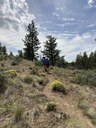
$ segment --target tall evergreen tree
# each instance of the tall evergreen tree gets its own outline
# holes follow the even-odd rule
[[[18,56],[21,58],[23,58],[23,54],[22,50],[18,50]]]
[[[82,59],[82,63],[83,69],[87,70],[89,66],[88,56],[86,52],[84,52],[83,55]]]
[[[50,35],[46,37],[47,39],[46,43],[45,41],[44,44],[44,50],[42,51],[43,55],[45,55],[49,60],[53,66],[54,66],[56,62],[59,58],[59,56],[60,50],[56,49],[57,47],[56,38],[51,36],[52,35]]]
[[[92,69],[94,68],[94,53],[92,51],[89,56],[89,68]]]
[[[78,69],[82,69],[83,68],[82,63],[82,57],[81,52],[78,56],[77,54],[76,61],[76,66]]]
[[[2,51],[5,56],[7,54],[7,50],[5,45],[3,46],[2,47]]]
[[[37,38],[38,34],[37,29],[35,26],[34,21],[32,21],[28,26],[28,30],[27,28],[28,34],[26,34],[24,41],[23,39],[25,47],[24,50],[24,56],[25,58],[33,61],[33,60],[37,57],[35,56],[39,54],[37,52],[40,47],[39,48],[40,43],[38,37]]]

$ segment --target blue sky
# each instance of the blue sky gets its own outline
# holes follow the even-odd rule
[[[14,52],[15,55],[18,50],[18,49],[22,49],[24,46],[22,39],[24,39],[24,37],[26,33],[26,27],[33,19],[35,22],[36,26],[39,33],[39,37],[41,44],[41,51],[43,48],[43,43],[46,39],[46,35],[51,35],[57,38],[58,47],[61,51],[61,55],[65,55],[65,59],[68,61],[72,61],[75,60],[76,55],[85,51],[89,54],[91,51],[95,51],[96,49],[96,41],[93,40],[96,38],[96,0],[50,0],[52,1],[46,0],[4,0],[0,1],[0,42],[7,46],[8,50]]]

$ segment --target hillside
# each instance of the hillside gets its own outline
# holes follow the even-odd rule
[[[21,60],[16,63],[17,60],[14,61],[13,59],[6,59],[8,60],[4,60],[0,61],[0,77],[4,78],[5,76],[5,81],[4,83],[2,79],[0,86],[3,82],[4,86],[0,91],[0,128],[95,128],[96,126],[96,86],[80,85],[75,83],[74,80],[74,76],[79,73],[81,72],[77,70],[72,70],[55,67],[50,67],[50,74],[48,74],[43,71],[43,67],[38,63],[32,62],[25,60]],[[52,86],[51,85],[54,81],[58,83],[59,80],[64,86],[66,93],[62,91],[59,90],[59,92],[52,90]],[[54,106],[55,104],[56,109],[52,108],[51,109],[50,105],[52,102]],[[4,73],[4,76],[1,74]],[[49,110],[48,112],[48,108],[49,106]]]

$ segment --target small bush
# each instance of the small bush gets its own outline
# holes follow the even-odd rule
[[[0,55],[0,61],[7,60],[7,55],[2,55],[4,54]]]
[[[0,55],[0,61],[4,60],[4,56],[2,55]]]
[[[67,89],[64,87],[63,83],[58,80],[56,80],[51,84],[52,88],[53,91],[62,92],[65,94],[67,93]]]
[[[37,81],[40,85],[44,84],[44,80],[42,78],[38,78]]]
[[[56,111],[56,104],[54,102],[50,102],[46,104],[45,109],[48,111]]]
[[[12,78],[17,76],[17,74],[16,70],[11,69],[6,71],[5,70],[6,75],[7,75]]]
[[[35,61],[35,65],[38,66],[42,66],[42,63],[39,61]]]
[[[13,66],[18,65],[18,62],[14,60],[11,62],[12,67]]]
[[[2,72],[0,72],[0,92],[5,91],[6,87],[6,81],[7,83],[6,75]]]
[[[24,82],[30,84],[31,84],[33,80],[32,76],[27,76],[24,78]]]
[[[86,111],[89,109],[90,105],[86,99],[82,98],[81,98],[79,102],[78,107]]]
[[[14,57],[11,63],[12,66],[18,65],[21,61],[22,59],[20,57],[16,56],[17,57]]]
[[[20,105],[16,105],[15,108],[15,121],[18,122],[21,120],[22,120],[24,111],[24,108]]]
[[[96,71],[92,70],[94,71],[87,70],[89,71],[82,71],[78,73],[74,76],[73,81],[74,82],[81,85],[89,85],[91,87],[92,86],[96,86]]]
[[[95,110],[91,108],[87,111],[86,110],[86,115],[91,119],[92,123],[96,126],[96,110]]]
[[[43,72],[38,74],[40,75],[39,76],[45,77],[47,75]]]

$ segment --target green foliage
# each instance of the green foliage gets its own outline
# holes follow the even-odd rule
[[[45,109],[48,111],[56,111],[56,104],[54,102],[50,102],[46,104]]]
[[[85,69],[86,70],[91,69],[95,69],[96,67],[96,50],[95,52],[91,52],[89,56],[88,56],[86,52],[83,53],[83,55],[79,54],[78,56],[77,54],[76,61],[76,67],[79,69]]]
[[[23,119],[24,107],[23,109],[22,105],[18,104],[16,104],[14,108],[15,116],[15,121],[18,122]]]
[[[31,84],[33,80],[32,76],[27,76],[24,78],[24,82],[30,84]]]
[[[1,42],[0,45],[0,56],[1,54],[6,55],[7,53],[7,51],[6,46],[2,46]]]
[[[33,21],[28,25],[28,29],[26,30],[28,30],[28,34],[26,34],[25,39],[23,41],[25,46],[24,51],[24,57],[29,60],[30,60],[34,61],[32,60],[36,59],[37,54],[38,56],[37,52],[40,47],[39,48],[40,43],[38,37],[37,39],[38,34],[37,29],[35,26],[34,21]]]
[[[83,85],[96,86],[96,71],[95,70],[91,71],[93,70],[89,70],[87,71],[82,71],[78,73],[74,76],[74,80],[73,81],[78,84]]]
[[[89,103],[88,100],[87,100],[83,98],[81,98],[79,102],[78,107],[83,110],[83,114],[89,117],[94,125],[96,125],[96,110],[93,108],[92,107]]]
[[[85,111],[87,111],[90,107],[90,105],[86,99],[82,98],[81,98],[78,104],[78,107],[84,110]]]
[[[17,76],[17,74],[16,70],[11,69],[6,71],[5,72],[5,73],[7,76],[12,78]]]
[[[4,54],[0,55],[0,61],[7,60],[7,55],[2,55]]]
[[[11,63],[12,66],[18,65],[18,61],[13,60]]]
[[[44,84],[44,80],[42,78],[38,78],[37,81],[40,85]]]
[[[4,74],[5,73],[0,71],[0,92],[1,92],[5,91],[6,87],[6,83],[7,81],[6,75]]]
[[[91,119],[92,123],[96,126],[96,110],[91,108],[87,111],[86,110],[86,115]]]
[[[65,88],[63,83],[58,80],[56,80],[50,85],[52,86],[52,90],[57,92],[61,92],[65,94],[67,93],[67,89]]]
[[[39,61],[35,61],[35,65],[38,66],[42,66],[42,63]]]
[[[22,50],[18,50],[18,56],[21,58],[25,57],[24,56]]]
[[[56,38],[49,35],[48,37],[47,35],[47,40],[48,41],[44,42],[44,50],[42,52],[44,55],[45,56],[49,59],[51,64],[54,65],[55,65],[59,57],[60,51],[61,50],[56,49],[57,47]]]
[[[43,72],[42,72],[38,74],[40,75],[38,76],[44,77],[47,75]]]
[[[11,63],[12,66],[18,65],[21,61],[22,59],[18,56],[14,57],[13,58],[13,59]]]

